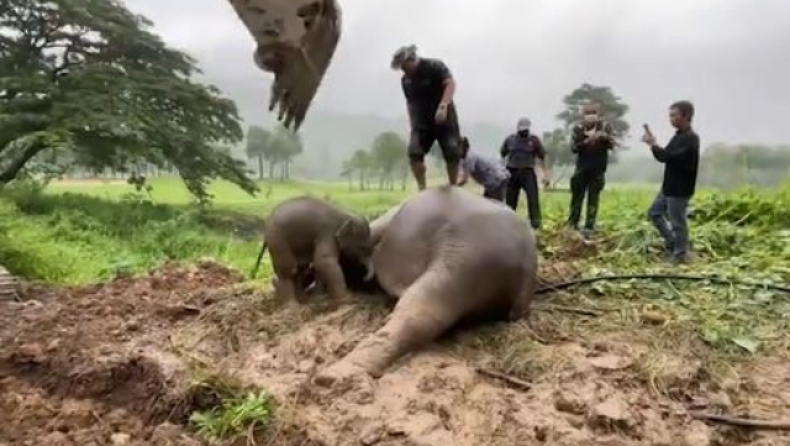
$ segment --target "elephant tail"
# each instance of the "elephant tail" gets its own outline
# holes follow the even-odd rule
[[[267,243],[265,239],[262,243],[260,251],[258,255],[256,263],[250,275],[253,280],[257,275],[262,259],[263,256],[267,248]]]

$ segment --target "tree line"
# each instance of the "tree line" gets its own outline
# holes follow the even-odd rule
[[[275,170],[279,165],[279,179],[283,181],[290,178],[290,167],[294,158],[303,152],[303,144],[299,135],[292,132],[278,123],[272,131],[255,125],[249,127],[246,142],[246,154],[248,159],[257,161],[258,179],[264,179],[265,165],[268,165],[268,178],[275,179]]]
[[[396,179],[400,181],[400,188],[405,190],[409,169],[407,154],[407,142],[399,134],[390,131],[381,133],[374,138],[370,148],[356,150],[349,159],[343,162],[341,176],[348,180],[349,189],[354,189],[354,184],[358,185],[359,190],[369,190],[374,180],[378,180],[378,190],[394,190]]]

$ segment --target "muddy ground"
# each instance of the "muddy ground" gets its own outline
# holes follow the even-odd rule
[[[277,422],[256,437],[240,438],[236,444],[307,445],[456,446],[513,445],[602,446],[638,445],[671,446],[790,445],[790,436],[781,432],[753,431],[693,419],[690,410],[766,418],[790,418],[790,361],[775,357],[760,357],[730,365],[719,361],[683,323],[637,311],[624,311],[612,318],[538,305],[529,323],[484,327],[453,334],[427,350],[402,360],[378,381],[363,381],[346,388],[322,389],[308,384],[315,371],[345,354],[366,334],[378,328],[389,310],[386,303],[374,296],[362,295],[352,302],[333,303],[318,297],[308,306],[276,301],[242,283],[239,275],[211,262],[189,267],[168,265],[142,278],[125,278],[86,288],[57,289],[29,286],[21,302],[0,302],[0,445],[196,445],[202,442],[187,425],[189,414],[218,403],[205,377],[264,388],[277,398]]]

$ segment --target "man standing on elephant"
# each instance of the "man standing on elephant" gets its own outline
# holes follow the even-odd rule
[[[614,141],[611,126],[601,118],[600,107],[597,103],[589,103],[582,108],[583,120],[572,129],[571,151],[577,154],[576,166],[575,171],[571,179],[571,197],[569,218],[567,224],[578,231],[581,217],[583,200],[587,194],[587,210],[584,227],[582,231],[583,237],[587,238],[594,232],[597,215],[600,195],[605,185],[605,175],[608,163],[609,151],[614,148]]]
[[[417,55],[416,47],[412,45],[399,48],[393,56],[391,63],[393,69],[402,71],[401,85],[406,99],[411,131],[408,153],[411,169],[420,190],[426,189],[426,168],[424,159],[436,140],[440,146],[446,166],[449,183],[456,186],[460,157],[460,133],[457,114],[453,99],[455,88],[455,82],[449,69],[441,60],[432,58],[422,58]]]
[[[545,165],[545,152],[541,140],[535,135],[531,133],[531,121],[527,118],[521,118],[517,124],[517,131],[506,138],[500,149],[500,153],[510,174],[506,194],[506,204],[515,211],[517,208],[520,191],[524,190],[527,200],[529,217],[532,228],[538,230],[541,226],[541,211],[539,199],[538,179],[535,170],[536,163],[541,171],[542,181],[545,187],[549,186],[550,180],[548,171]]]

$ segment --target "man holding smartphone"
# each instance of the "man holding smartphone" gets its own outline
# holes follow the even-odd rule
[[[449,69],[440,59],[418,57],[415,45],[400,47],[393,56],[390,68],[404,72],[400,82],[406,99],[411,129],[411,133],[408,151],[411,169],[420,190],[426,189],[426,170],[424,158],[436,141],[440,146],[446,166],[449,183],[456,186],[461,154],[460,141],[460,132],[456,110],[453,100],[455,89],[455,82]]]
[[[666,252],[670,255],[673,264],[687,263],[689,240],[687,218],[688,205],[695,192],[699,161],[700,143],[699,137],[692,128],[692,122],[695,110],[691,102],[683,100],[670,105],[669,116],[671,125],[676,129],[676,133],[664,148],[660,147],[648,126],[644,125],[645,133],[641,140],[650,147],[655,160],[665,164],[662,186],[648,212],[648,216],[664,240]]]
[[[570,181],[571,197],[569,217],[567,222],[568,226],[578,230],[582,211],[582,206],[585,196],[587,196],[587,211],[582,236],[587,239],[594,231],[599,205],[599,199],[605,185],[605,176],[608,164],[609,151],[614,148],[614,140],[611,125],[602,119],[599,104],[595,103],[584,104],[582,111],[582,122],[573,127],[572,134],[571,151],[577,155],[575,171]]]

